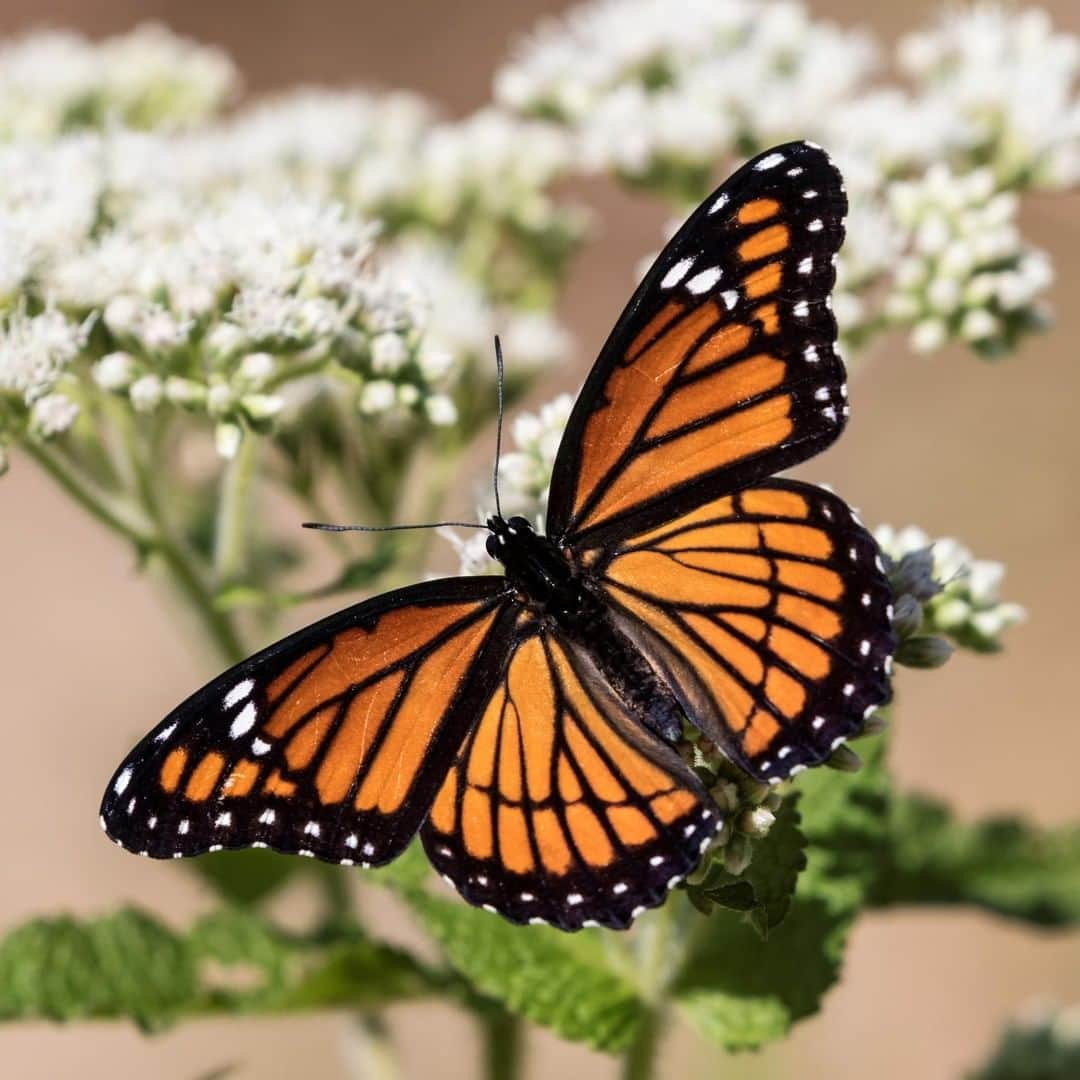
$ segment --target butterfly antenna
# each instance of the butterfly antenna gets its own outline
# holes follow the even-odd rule
[[[500,462],[504,408],[504,365],[500,337],[496,334],[494,339],[497,371],[497,387],[498,407],[495,462],[493,472],[493,485],[497,517],[502,517],[499,489],[499,466]]]
[[[476,522],[458,521],[441,521],[443,522],[379,526],[355,525],[344,525],[314,522],[302,522],[302,528],[332,532],[381,532],[438,528],[448,526],[453,527],[486,529],[487,526]]]

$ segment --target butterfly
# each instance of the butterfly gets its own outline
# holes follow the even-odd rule
[[[506,573],[429,581],[369,599],[304,628],[223,673],[169,714],[127,757],[108,784],[100,820],[110,839],[142,855],[177,858],[225,848],[265,847],[349,865],[376,866],[396,858],[419,831],[431,863],[469,901],[520,923],[625,928],[695,867],[722,821],[718,808],[674,747],[685,719],[756,780],[776,782],[826,758],[887,696],[892,651],[890,590],[875,542],[841,499],[820,488],[773,476],[833,443],[849,412],[830,299],[847,206],[841,176],[821,147],[796,141],[764,152],[742,167],[689,217],[640,284],[599,355],[574,407],[555,460],[544,536],[522,517],[488,519],[487,550]]]

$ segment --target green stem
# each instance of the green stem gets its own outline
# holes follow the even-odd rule
[[[152,534],[145,529],[132,524],[120,513],[109,505],[109,501],[88,483],[72,471],[45,447],[35,442],[27,441],[20,444],[22,449],[69,495],[96,520],[110,530],[130,542],[143,552],[153,543]]]
[[[515,1080],[521,1074],[524,1028],[521,1019],[503,1008],[492,1008],[482,1019],[484,1027],[483,1066],[485,1080]]]
[[[197,560],[173,534],[158,497],[158,489],[154,478],[147,467],[134,418],[122,408],[113,409],[113,416],[121,437],[135,493],[144,512],[155,528],[150,546],[164,564],[178,593],[203,625],[221,657],[230,664],[238,663],[248,652],[227,615],[215,607],[212,589],[207,586]]]
[[[251,487],[255,469],[257,442],[256,436],[251,431],[244,431],[235,455],[226,467],[221,487],[215,535],[214,564],[215,577],[219,586],[240,578],[244,571],[248,547],[248,530],[251,519]]]
[[[663,1011],[655,1006],[644,1010],[638,1024],[634,1040],[624,1055],[621,1073],[622,1080],[650,1080],[654,1076],[658,1043],[663,1024]]]

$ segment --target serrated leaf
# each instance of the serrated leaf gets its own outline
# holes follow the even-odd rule
[[[251,849],[218,852],[183,861],[183,866],[210,886],[220,899],[231,905],[256,905],[269,898],[293,876],[303,871],[303,861],[268,850]]]
[[[600,951],[584,939],[593,937],[587,931],[572,937],[547,927],[513,925],[483,911],[416,891],[403,895],[427,932],[439,943],[450,963],[479,991],[501,1002],[508,1010],[550,1029],[563,1038],[610,1052],[622,1051],[631,1044],[644,1007],[634,988],[603,965]]]
[[[59,1021],[124,1015],[145,1028],[157,1027],[173,1018],[196,993],[196,970],[184,941],[151,916],[126,908],[113,915],[83,923],[70,918],[36,919],[12,931],[0,944],[0,1019],[43,1018]]]
[[[82,922],[69,918],[34,920],[10,932],[0,944],[0,1020],[41,1019],[131,1018],[145,1029],[159,1028],[183,1016],[229,1013],[275,1013],[344,1005],[369,1009],[439,991],[464,992],[453,975],[429,968],[405,951],[369,939],[356,930],[337,930],[332,936],[307,939],[288,936],[258,918],[248,908],[219,911],[200,920],[187,935],[176,934],[148,915],[128,909],[101,919]]]
[[[1080,921],[1080,826],[1045,829],[1014,818],[993,819],[973,824],[956,821],[945,804],[918,794],[895,798],[888,818],[888,840],[880,847],[869,900],[878,907],[905,904],[963,904],[979,906],[1003,916],[1050,927],[1074,925]]]
[[[217,985],[212,987],[219,1002],[225,1002],[231,1011],[258,1012],[294,1011],[346,1005],[358,1008],[373,1008],[420,996],[447,985],[446,977],[425,967],[407,952],[373,940],[356,929],[338,930],[329,941],[294,939],[243,909],[225,909],[199,920],[190,934],[191,948],[200,961],[213,960],[217,966]],[[235,976],[246,971],[261,977],[235,987]]]
[[[718,912],[702,924],[697,943],[673,990],[678,1009],[701,1036],[732,1050],[754,1048],[785,1035],[795,1021],[815,1013],[840,972],[847,935],[873,877],[874,847],[884,835],[889,792],[881,738],[861,744],[867,749],[866,766],[856,774],[817,769],[800,780],[802,831],[806,838],[806,867],[800,875],[786,918],[764,939],[735,913]]]

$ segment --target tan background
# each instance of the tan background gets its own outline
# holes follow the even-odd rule
[[[873,521],[918,522],[932,532],[956,534],[980,553],[1009,563],[1008,595],[1030,606],[1031,621],[1011,634],[1007,654],[999,659],[961,657],[933,676],[903,671],[894,760],[901,781],[950,797],[963,815],[1021,811],[1047,823],[1080,817],[1075,758],[1080,747],[1075,688],[1080,594],[1076,539],[1080,508],[1074,476],[1080,444],[1074,405],[1080,381],[1074,343],[1080,338],[1080,310],[1074,301],[1080,273],[1080,198],[1040,197],[1025,212],[1031,237],[1053,250],[1059,270],[1057,330],[1005,364],[986,366],[961,353],[926,360],[887,350],[853,387],[853,424],[839,447],[804,473],[831,482]],[[133,571],[130,558],[20,459],[0,485],[0,611],[4,737],[0,929],[44,911],[102,912],[132,899],[184,921],[205,904],[205,896],[180,871],[132,858],[107,844],[96,826],[96,807],[105,780],[132,740],[205,677],[207,658],[189,651],[187,631]],[[869,916],[856,929],[842,985],[788,1043],[759,1055],[726,1060],[680,1033],[664,1052],[662,1076],[942,1078],[956,1078],[985,1051],[1001,1021],[1036,995],[1080,1001],[1080,935],[1032,933],[977,914],[928,911]],[[304,82],[381,84],[416,88],[460,113],[486,100],[491,73],[512,36],[561,5],[551,2],[427,4],[417,0],[310,0],[306,3],[205,0],[0,0],[0,35],[45,22],[105,34],[151,16],[231,50],[255,91]],[[192,1023],[149,1041],[126,1025],[22,1026],[0,1032],[0,1072],[15,1078],[191,1078],[231,1062],[241,1077],[342,1077],[342,1019],[325,1017]],[[589,190],[598,207],[598,236],[576,269],[577,299],[564,307],[581,343],[565,385],[575,384],[627,296],[634,260],[657,244],[660,213],[597,183]],[[473,1076],[471,1030],[448,1009],[420,1006],[394,1012],[408,1076]],[[870,23],[888,39],[936,6],[927,2],[869,7],[858,0],[817,0],[815,13]],[[537,1035],[531,1077],[615,1074],[606,1059]],[[1050,6],[1061,26],[1080,33],[1076,0],[1055,0]]]

